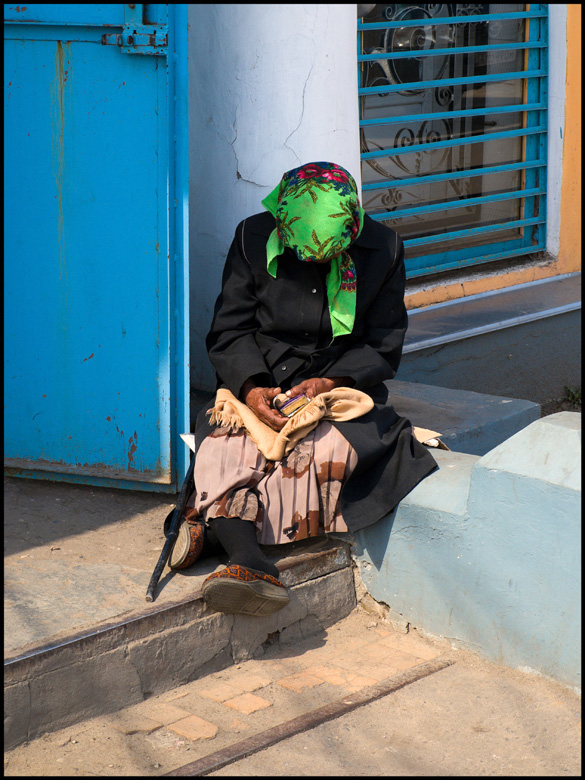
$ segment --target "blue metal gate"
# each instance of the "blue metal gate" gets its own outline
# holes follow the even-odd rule
[[[188,297],[187,4],[35,4],[5,7],[5,474],[147,490],[176,491],[186,472],[189,456],[177,435],[189,429]]]
[[[547,26],[548,4],[376,4],[358,24],[358,47],[363,206],[370,215],[397,230],[405,240],[407,277],[412,277],[546,250]]]

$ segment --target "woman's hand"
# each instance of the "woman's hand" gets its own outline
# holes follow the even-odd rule
[[[313,378],[305,380],[285,393],[289,398],[304,393],[311,400],[317,395],[328,392],[337,387],[346,386],[352,386],[353,380],[348,377],[342,377],[338,378]]]
[[[241,395],[242,398],[246,404],[255,414],[259,419],[275,431],[280,431],[289,420],[278,411],[272,407],[272,399],[282,391],[280,387],[276,388],[258,387],[251,380],[247,380],[244,384]]]

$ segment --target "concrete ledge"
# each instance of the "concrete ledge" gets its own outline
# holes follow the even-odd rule
[[[91,630],[62,640],[52,647],[40,647],[6,660],[4,688],[5,714],[5,747],[9,749],[28,740],[91,717],[115,711],[238,662],[263,654],[265,645],[281,642],[285,644],[318,633],[348,615],[356,605],[354,580],[348,546],[338,541],[328,540],[321,547],[277,562],[283,583],[290,587],[291,600],[286,608],[268,617],[226,615],[208,610],[198,589],[190,598],[177,603],[164,603],[124,617],[122,622],[97,626]]]
[[[466,390],[457,390],[414,382],[391,380],[385,383],[389,391],[388,403],[392,404],[399,414],[409,419],[413,425],[441,432],[442,440],[452,451],[483,455],[540,417],[540,405],[530,401],[484,394]]]
[[[409,324],[397,379],[462,390],[482,389],[485,393],[496,394],[543,403],[551,399],[562,397],[565,387],[581,386],[581,273],[577,272],[478,294],[409,311]]]
[[[482,457],[446,451],[434,452],[440,468],[417,486],[386,519],[354,535],[354,554],[364,586],[374,599],[385,604],[411,624],[431,634],[442,636],[495,662],[515,668],[529,668],[571,686],[580,687],[580,631],[581,467],[580,448],[581,414],[562,412],[536,421]]]
[[[528,399],[539,404],[563,396],[564,386],[577,387],[581,386],[581,310],[575,310],[530,322],[520,323],[511,327],[481,334],[403,354],[397,378],[404,381],[425,383],[460,390],[472,390],[480,388],[487,394],[499,394],[518,399]],[[541,370],[546,364],[546,371]]]

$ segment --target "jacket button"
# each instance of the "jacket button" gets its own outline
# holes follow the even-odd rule
[[[317,292],[317,289],[315,288],[313,288],[311,292],[314,294],[318,293]]]
[[[286,371],[287,369],[287,367],[286,366],[282,366],[281,369],[282,371]]]

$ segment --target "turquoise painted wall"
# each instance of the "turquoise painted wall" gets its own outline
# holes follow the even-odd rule
[[[390,606],[415,627],[446,638],[489,659],[514,668],[528,668],[574,687],[580,687],[581,631],[581,414],[564,412],[537,420],[481,457],[454,452],[434,451],[440,468],[420,483],[388,517],[354,535],[354,555],[363,581],[371,597]]]

